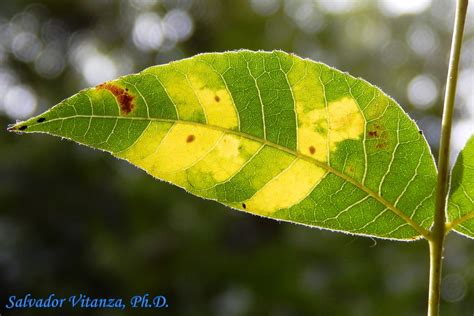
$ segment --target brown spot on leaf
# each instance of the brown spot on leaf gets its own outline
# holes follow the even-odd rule
[[[40,118],[38,118],[37,121],[39,123],[46,121],[46,118],[42,117]]]
[[[104,83],[99,85],[95,88],[99,89],[105,89],[111,92],[115,97],[120,107],[121,111],[121,113],[126,114],[128,114],[133,110],[134,106],[133,102],[134,98],[135,97],[128,93],[128,88],[124,89],[115,85],[108,83]]]
[[[391,141],[389,132],[381,125],[377,123],[375,123],[369,127],[369,129],[367,133],[368,137],[374,138],[376,140],[375,145],[374,143],[376,149],[379,150],[385,151],[390,149],[392,145],[391,146],[392,141]]]
[[[27,125],[24,125],[18,128],[20,130],[26,130],[27,129]]]
[[[216,102],[220,102],[220,97],[216,95],[215,96],[214,98]]]
[[[309,149],[310,153],[313,155],[314,154],[316,150],[314,146],[310,146]]]
[[[246,209],[246,205],[247,204],[243,203],[242,204],[243,209]]]
[[[419,133],[421,135],[424,133],[420,130]]]
[[[195,136],[191,134],[190,136],[189,134],[186,140],[187,143],[190,143],[194,141],[195,140]]]

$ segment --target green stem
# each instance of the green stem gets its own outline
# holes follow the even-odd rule
[[[449,155],[453,112],[458,74],[458,69],[463,35],[468,3],[468,0],[458,0],[457,2],[451,50],[448,73],[444,104],[438,161],[438,174],[436,192],[436,198],[434,222],[429,239],[430,255],[430,270],[428,312],[428,316],[439,316],[442,259],[444,247],[444,241],[446,233],[446,217],[445,213],[449,178]]]

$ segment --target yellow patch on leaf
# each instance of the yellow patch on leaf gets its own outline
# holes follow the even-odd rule
[[[176,124],[165,137],[156,151],[146,158],[151,166],[150,170],[156,170],[157,173],[170,173],[186,169],[195,163],[215,147],[215,145],[223,135],[223,131],[217,131],[204,126],[193,125],[189,124]]]
[[[238,136],[228,134],[205,127],[188,124],[176,124],[156,122],[152,122],[137,141],[128,149],[115,155],[125,159],[143,169],[153,176],[176,184],[189,189],[207,189],[234,176],[250,158],[262,145],[258,142]],[[202,180],[203,174],[208,174],[212,179],[211,183]],[[201,175],[197,179],[193,175]]]
[[[165,135],[160,130],[160,126],[164,123],[151,123],[147,129],[131,148],[119,155],[143,169],[148,171],[152,176],[163,178],[168,181],[166,174],[175,173],[178,171],[186,169],[196,163],[210,151],[214,148],[216,144],[223,135],[223,132],[210,129],[204,126],[198,126],[190,124],[176,124],[169,128]]]
[[[150,68],[145,72],[156,77],[163,86],[167,94],[176,108],[180,120],[186,120],[193,121],[204,116],[203,110],[193,90],[188,81],[186,75],[180,72],[162,72],[158,70],[161,68]]]
[[[162,122],[150,122],[147,127],[133,145],[126,149],[122,151],[114,153],[114,155],[127,160],[132,163],[136,164],[136,162],[141,161],[157,149],[158,146],[169,131],[173,124],[174,123]]]
[[[208,124],[230,129],[238,129],[238,118],[235,106],[229,93],[226,89],[222,89],[214,91],[206,88],[194,77],[190,77],[193,87],[197,87],[194,90],[204,110]]]
[[[200,177],[196,178],[188,175],[188,180],[194,189],[207,189],[227,180],[234,176],[244,165],[258,149],[262,146],[260,143],[241,137],[233,135],[225,135],[217,144],[214,149],[210,151],[208,155],[189,170],[191,175],[197,174],[198,175],[207,174],[212,178],[212,182],[202,181]]]
[[[290,207],[296,204],[309,195],[324,176],[326,171],[316,166],[312,163],[301,159],[295,159],[286,170],[270,181],[252,197],[243,203],[247,211],[262,215],[268,215],[273,213],[278,210]]]
[[[346,97],[338,101],[330,103],[328,107],[329,117],[330,131],[329,135],[330,139],[330,148],[333,152],[336,144],[344,140],[353,139],[357,139],[364,133],[364,119],[358,106],[354,99]]]
[[[299,146],[298,150],[302,153],[312,157],[322,162],[326,162],[328,157],[328,151],[335,152],[338,143],[350,139],[357,139],[364,133],[364,119],[357,104],[353,98],[345,97],[340,100],[329,103],[327,108],[320,108],[309,111],[305,111],[303,106],[298,107],[298,120],[299,125],[298,134]]]

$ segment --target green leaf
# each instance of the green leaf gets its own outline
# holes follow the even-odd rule
[[[41,115],[11,127],[13,131],[42,132],[67,138],[92,147],[104,150],[143,169],[154,177],[170,182],[198,196],[218,201],[232,208],[271,218],[354,234],[402,240],[412,240],[426,235],[433,218],[436,169],[427,144],[416,125],[392,99],[370,84],[322,64],[279,51],[269,52],[239,51],[235,52],[204,54],[165,65],[151,67],[138,74],[125,76],[113,81],[80,92]]]
[[[474,238],[474,135],[472,135],[464,148],[459,154],[452,171],[448,205],[448,228],[452,228],[459,233],[468,237]]]

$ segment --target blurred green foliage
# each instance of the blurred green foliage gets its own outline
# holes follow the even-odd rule
[[[103,315],[152,314],[145,310],[24,310],[4,311],[8,295],[71,295],[83,293],[91,296],[127,298],[136,294],[167,295],[171,308],[157,313],[171,315],[416,315],[425,313],[428,279],[428,248],[424,242],[398,243],[339,234],[271,221],[229,210],[212,202],[202,200],[147,176],[141,171],[106,154],[53,138],[34,135],[23,138],[0,131],[0,313],[9,315],[65,314]],[[0,1],[0,126],[42,111],[85,87],[156,64],[204,52],[237,49],[280,49],[318,60],[376,84],[398,101],[418,123],[436,152],[443,85],[446,72],[454,1],[424,0],[412,1],[419,6],[397,7],[392,0],[328,1],[292,0],[177,0],[91,0],[77,1],[41,0]],[[442,315],[471,315],[474,311],[474,242],[453,234],[448,237],[445,258]],[[460,149],[473,130],[474,37],[471,5],[462,61],[454,139],[454,147]]]

